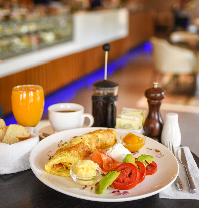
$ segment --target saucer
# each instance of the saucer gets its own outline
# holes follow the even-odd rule
[[[38,133],[39,133],[54,134],[55,132],[55,131],[51,125],[49,120],[41,120],[37,125],[35,128],[37,129]]]
[[[38,132],[38,133],[42,133],[51,134],[57,133],[53,128],[51,125],[50,121],[48,120],[41,120],[37,125],[36,127],[35,127]],[[85,124],[84,123],[83,128],[85,128],[88,126]]]

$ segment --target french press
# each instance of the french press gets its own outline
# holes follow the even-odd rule
[[[115,128],[116,122],[116,102],[118,98],[118,84],[107,80],[107,58],[108,54],[106,53],[110,50],[110,46],[109,44],[105,44],[104,46],[103,44],[103,50],[106,51],[105,58],[105,69],[104,80],[99,81],[95,83],[93,83],[92,102],[92,114],[94,118],[94,122],[93,126],[96,127],[102,127]]]

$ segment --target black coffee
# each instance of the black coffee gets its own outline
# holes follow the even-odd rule
[[[113,104],[108,106],[106,102],[100,101],[93,101],[92,112],[92,114],[94,118],[94,122],[93,127],[102,127],[115,128],[116,122],[116,109],[114,103]]]
[[[58,112],[62,113],[66,113],[77,112],[74,110],[61,110],[59,111],[55,111]]]

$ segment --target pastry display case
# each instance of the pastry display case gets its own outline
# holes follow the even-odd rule
[[[57,44],[65,42],[72,40],[73,36],[73,17],[71,13],[66,15],[47,16],[32,20],[10,21],[4,21],[0,22],[0,59],[4,59],[8,58],[29,52],[37,50],[51,46]]]

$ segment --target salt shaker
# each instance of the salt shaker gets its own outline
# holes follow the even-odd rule
[[[172,142],[174,147],[179,147],[181,143],[181,134],[179,125],[178,120],[178,114],[176,113],[167,113],[166,116],[165,122],[162,130],[161,139],[161,143],[165,145],[169,144],[168,143],[168,141],[170,141]]]

